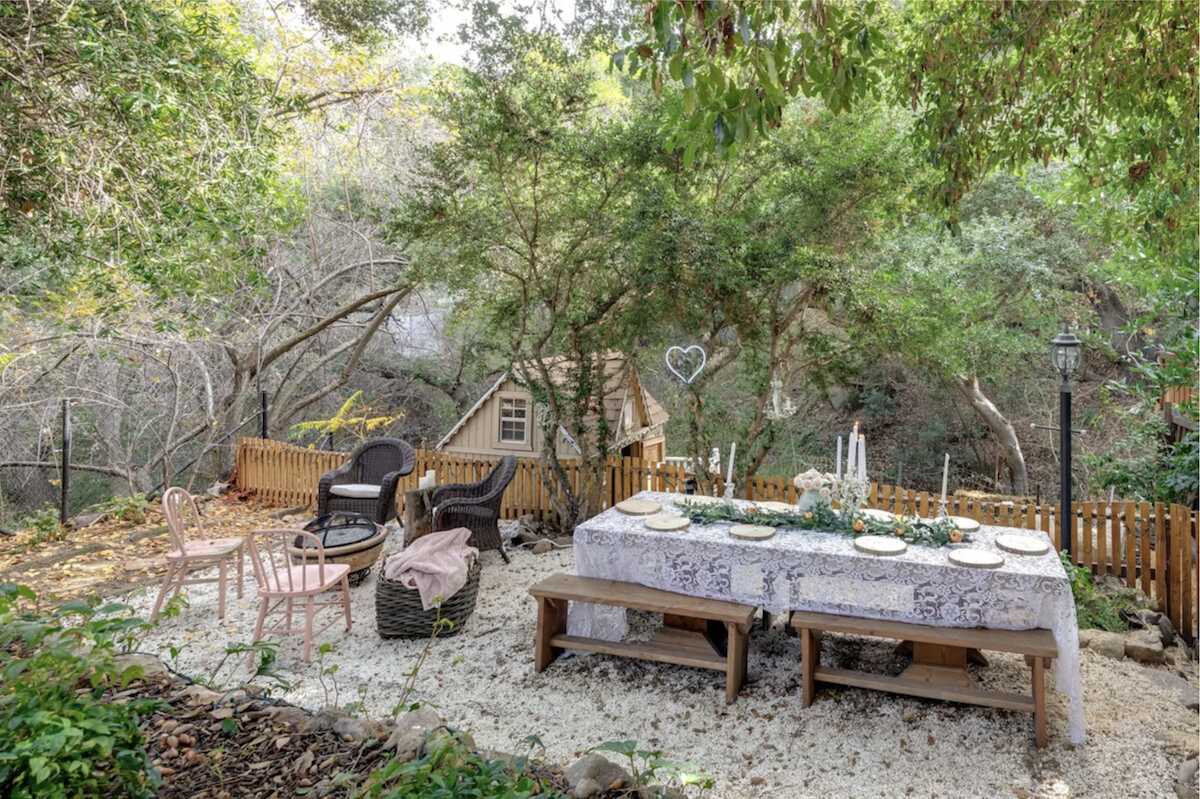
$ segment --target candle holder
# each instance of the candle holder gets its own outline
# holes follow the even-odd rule
[[[723,498],[726,503],[732,504],[734,499],[735,482],[731,481],[726,481],[724,484],[725,488]]]
[[[947,502],[944,496],[939,500],[938,511],[938,519],[947,518],[949,514],[948,515]]]
[[[841,512],[850,519],[868,502],[870,491],[870,484],[865,480],[859,478],[847,476],[838,484],[838,495]]]

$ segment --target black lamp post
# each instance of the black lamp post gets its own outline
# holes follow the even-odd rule
[[[1071,556],[1073,519],[1071,508],[1072,489],[1071,464],[1072,445],[1071,412],[1072,379],[1081,364],[1081,343],[1064,322],[1063,330],[1051,342],[1051,362],[1060,374],[1060,417],[1059,421],[1061,460],[1060,497],[1061,506],[1059,522],[1059,530],[1066,530],[1062,536],[1064,549]]]

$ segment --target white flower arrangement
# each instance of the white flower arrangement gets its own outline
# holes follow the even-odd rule
[[[837,484],[836,476],[829,473],[822,473],[815,469],[809,469],[795,477],[793,482],[796,488],[801,491],[808,491],[815,490],[819,492],[822,498],[829,498]]]

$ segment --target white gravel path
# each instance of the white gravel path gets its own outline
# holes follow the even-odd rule
[[[1031,715],[926,701],[854,689],[824,691],[812,707],[801,711],[798,678],[799,643],[781,626],[751,634],[748,682],[735,705],[724,704],[724,677],[721,673],[598,656],[570,657],[535,675],[532,654],[536,608],[525,589],[552,572],[574,570],[570,548],[538,556],[518,550],[507,567],[496,552],[486,552],[476,613],[455,636],[437,640],[418,678],[415,698],[433,705],[445,719],[469,728],[479,746],[517,752],[525,735],[537,734],[546,745],[549,758],[566,766],[590,747],[607,740],[633,738],[670,758],[694,763],[717,779],[714,797],[1113,797],[1173,797],[1172,782],[1181,757],[1165,750],[1154,734],[1172,728],[1195,735],[1197,718],[1170,693],[1152,684],[1139,664],[1106,660],[1084,649],[1082,660],[1088,727],[1088,743],[1072,750],[1065,740],[1065,701],[1050,688],[1049,747],[1039,753],[1033,746]],[[363,698],[367,715],[384,718],[392,709],[423,642],[380,639],[375,631],[373,576],[352,591],[354,627],[347,635],[336,625],[323,638],[333,644],[340,704]],[[226,623],[217,623],[215,586],[189,586],[190,606],[180,618],[164,619],[143,647],[169,661],[169,647],[185,645],[175,667],[186,674],[210,673],[229,642],[250,640],[257,606],[252,579],[248,574],[245,599],[230,598]],[[295,685],[287,700],[313,708],[326,703],[317,662],[302,663],[298,636],[281,642],[281,669]],[[824,657],[848,668],[857,663],[897,668],[892,643],[832,636]],[[1028,691],[1029,671],[1020,657],[990,653],[992,665],[976,672],[985,686]],[[154,589],[125,598],[144,616],[152,607]],[[655,620],[647,614],[633,614],[633,634],[647,635]]]

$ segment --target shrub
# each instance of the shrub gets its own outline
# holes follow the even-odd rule
[[[40,612],[34,592],[26,586],[6,584],[0,587],[0,795],[17,799],[63,799],[92,796],[121,797],[150,797],[159,784],[159,774],[151,766],[138,724],[140,717],[159,706],[153,701],[105,702],[104,693],[111,688],[122,688],[142,674],[141,666],[119,667],[114,655],[133,646],[150,625],[127,614],[128,606],[115,604],[100,606],[100,599],[70,602],[50,612]]]
[[[1080,629],[1097,628],[1112,632],[1124,632],[1130,627],[1121,617],[1121,611],[1131,614],[1148,607],[1148,599],[1142,592],[1135,589],[1122,588],[1106,593],[1097,589],[1088,570],[1075,565],[1065,552],[1059,555],[1071,584],[1077,612],[1077,625]]]

